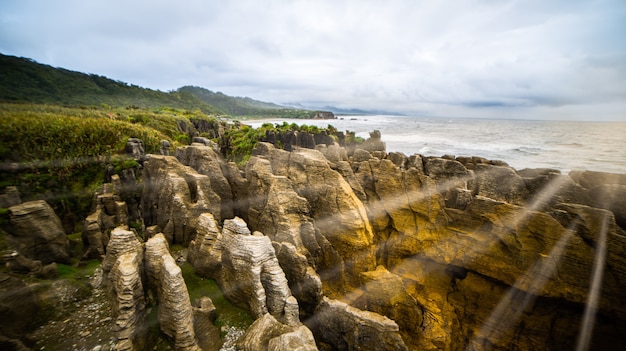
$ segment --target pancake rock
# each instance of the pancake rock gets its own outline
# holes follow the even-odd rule
[[[36,200],[9,207],[9,217],[10,221],[8,230],[7,245],[28,258],[41,261],[44,265],[54,262],[67,262],[69,258],[69,243],[60,220],[51,207],[44,200]]]
[[[146,331],[146,325],[144,320],[146,315],[146,310],[143,287],[141,277],[141,258],[139,254],[133,251],[120,255],[115,261],[108,274],[108,278],[111,282],[111,290],[114,297],[112,301],[112,312],[114,320],[114,325],[113,329],[117,339],[116,346],[116,350],[135,350],[143,348]]]
[[[382,266],[378,266],[375,271],[361,273],[361,276],[365,283],[364,287],[367,304],[367,310],[386,316],[395,321],[398,325],[404,341],[408,346],[420,337],[421,328],[420,327],[423,323],[423,314],[422,307],[418,304],[417,300],[408,293],[403,281],[401,277],[390,272]]]
[[[194,330],[192,309],[186,286],[180,269],[168,251],[167,241],[163,235],[159,233],[148,240],[145,245],[145,261],[146,275],[150,285],[156,289],[159,303],[158,308],[158,320],[161,331],[174,341],[175,350],[199,350]]]
[[[243,351],[285,351],[289,350],[306,351],[311,351],[318,350],[313,335],[309,329],[303,325],[293,326],[284,324],[275,319],[272,315],[268,313],[257,319],[248,329],[242,338],[237,342],[237,348]]]
[[[144,295],[143,277],[143,248],[134,233],[119,226],[112,231],[106,255],[103,261],[102,266],[104,279],[103,283],[110,289],[110,297],[112,308],[112,315],[114,322],[114,329],[117,339],[116,349],[123,350],[143,349],[147,329],[145,324],[146,310],[146,303]]]
[[[249,191],[250,199],[248,211],[250,226],[262,232],[271,239],[276,250],[279,262],[288,279],[291,290],[303,307],[311,312],[321,297],[322,284],[319,276],[309,263],[317,256],[320,247],[315,236],[315,232],[307,200],[296,193],[288,177],[272,175],[270,162],[265,159],[254,157],[248,163],[246,169],[246,175],[250,185]]]
[[[323,301],[318,305],[315,315],[309,319],[305,323],[317,337],[318,344],[324,345],[330,348],[342,350],[408,350],[400,335],[398,325],[388,318],[373,312],[359,310],[342,302],[324,297]]]
[[[16,186],[7,186],[0,195],[0,208],[8,208],[12,206],[18,205],[22,203],[19,191]]]
[[[360,286],[359,273],[373,269],[375,265],[375,257],[372,245],[373,233],[364,205],[340,174],[330,168],[329,163],[318,150],[298,149],[290,153],[286,151],[275,149],[272,145],[260,143],[255,151],[256,156],[270,160],[272,174],[288,178],[298,195],[307,200],[310,207],[310,215],[315,221],[315,227],[322,238],[315,240],[321,249],[321,255],[317,258],[318,271],[324,283],[325,293],[342,297],[344,290],[353,290]],[[341,265],[327,266],[326,263],[336,264],[336,258],[340,259]],[[333,257],[332,262],[325,262],[325,258]],[[338,284],[337,280],[343,281],[345,286]]]
[[[201,213],[210,212],[217,218],[221,219],[221,198],[212,190],[209,176],[199,174],[193,169],[183,165],[173,156],[150,155],[144,163],[143,178],[144,186],[141,205],[145,224],[147,226],[157,225],[160,229],[169,243],[188,245],[195,235],[197,218]]]
[[[119,195],[115,193],[112,184],[106,184],[103,185],[99,191],[95,195],[95,210],[85,220],[83,226],[82,239],[84,246],[83,258],[89,258],[102,259],[105,253],[105,249],[109,239],[108,233],[114,228],[123,225],[128,225],[128,208],[126,202],[122,201]],[[116,174],[114,179],[119,180]]]
[[[367,196],[366,204],[375,234],[374,240],[376,244],[379,261],[386,266],[393,266],[406,257],[411,256],[420,251],[421,242],[432,240],[438,236],[448,219],[444,211],[444,200],[437,187],[436,183],[417,168],[412,166],[406,169],[400,169],[391,160],[371,158],[366,161],[353,162],[353,169]]]
[[[216,319],[216,309],[211,299],[207,296],[195,300],[192,306],[193,313],[194,327],[195,334],[198,339],[198,346],[204,351],[216,351],[222,348],[222,344],[220,334],[220,329],[213,324]]]
[[[254,317],[258,318],[268,312],[285,324],[294,319],[298,320],[298,308],[289,305],[286,300],[292,295],[286,278],[279,264],[269,238],[258,232],[250,233],[245,222],[238,218],[224,221],[222,251],[222,268],[220,281],[225,295],[233,301],[244,303]]]
[[[217,222],[212,214],[208,213],[203,213],[198,218],[198,222],[197,231],[195,239],[190,242],[188,249],[188,262],[193,266],[196,273],[202,276],[218,280],[221,275],[222,245],[222,234]]]
[[[212,147],[198,143],[194,143],[190,146],[185,146],[181,147],[176,150],[176,157],[181,163],[194,169],[200,174],[209,176],[211,189],[221,198],[221,207],[220,212],[221,218],[231,218],[234,216],[233,207],[233,198],[231,186],[221,170],[221,165],[225,163],[223,159]]]

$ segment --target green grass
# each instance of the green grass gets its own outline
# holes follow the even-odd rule
[[[216,307],[217,317],[215,324],[219,327],[226,325],[244,329],[250,326],[254,320],[248,311],[233,305],[226,300],[215,280],[203,278],[195,274],[192,266],[188,263],[184,263],[181,268],[190,297],[191,301],[204,296],[210,297]]]
[[[168,139],[164,134],[153,128],[102,115],[102,111],[13,104],[0,104],[0,137],[3,147],[0,158],[16,162],[32,162],[38,165],[67,166],[95,161],[99,157],[114,155],[123,152],[128,138],[135,137],[143,140],[147,152],[156,152],[160,146],[160,140]]]
[[[66,279],[74,281],[80,280],[84,280],[85,278],[93,275],[96,269],[96,268],[100,266],[100,261],[96,260],[91,260],[81,265],[71,265],[61,264],[57,263],[57,267],[59,274],[58,279]]]

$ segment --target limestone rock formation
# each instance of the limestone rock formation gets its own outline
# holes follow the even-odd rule
[[[248,329],[243,337],[237,343],[238,349],[245,351],[285,351],[289,350],[306,351],[312,351],[317,349],[313,335],[305,325],[291,326],[283,324],[274,318],[271,314],[267,313],[256,320]]]
[[[10,224],[7,239],[7,245],[28,258],[41,261],[44,265],[53,262],[67,262],[69,258],[69,243],[64,231],[60,220],[51,207],[43,200],[36,200],[9,207],[9,212]]]
[[[0,262],[5,262],[5,266],[11,272],[23,274],[26,274],[40,278],[47,279],[52,279],[58,277],[58,269],[55,262],[45,265],[44,266],[40,260],[33,260],[20,254],[18,251],[9,251],[5,253]]]
[[[274,242],[273,244],[275,248],[277,258],[288,280],[290,289],[300,305],[306,311],[311,313],[321,300],[322,296],[322,284],[321,279],[317,273],[308,263],[306,256],[298,251],[295,246],[287,242],[278,243]]]
[[[221,348],[222,344],[220,336],[220,330],[213,324],[216,319],[216,309],[211,299],[207,296],[195,300],[192,306],[193,312],[193,320],[195,334],[198,339],[198,345],[202,351],[217,351]]]
[[[330,163],[332,168],[337,165],[338,162],[347,161],[348,159],[346,150],[335,143],[331,144],[332,145],[320,144],[316,145],[315,149],[321,152],[324,156]]]
[[[135,350],[143,348],[146,329],[146,324],[144,320],[146,315],[144,293],[141,275],[141,254],[131,251],[122,254],[116,259],[108,274],[108,278],[111,282],[112,292],[114,297],[112,303],[112,311],[114,318],[114,331],[117,337],[116,350]]]
[[[105,278],[105,285],[110,287],[112,311],[114,322],[114,329],[117,339],[116,350],[129,350],[142,349],[145,341],[146,327],[145,321],[146,311],[146,302],[144,297],[143,268],[143,248],[134,233],[119,226],[112,231],[106,255],[102,264],[103,273]]]
[[[323,146],[308,136],[292,134],[291,146],[317,144],[316,150],[296,147],[290,152],[259,142],[244,170],[223,162],[210,148],[196,144],[179,150],[177,154],[184,167],[173,157],[151,156],[145,164],[146,189],[142,200],[144,216],[159,250],[146,249],[146,282],[157,292],[166,270],[176,286],[176,267],[166,253],[166,242],[189,244],[188,259],[198,274],[217,280],[228,300],[249,310],[256,320],[237,345],[244,350],[315,349],[309,341],[312,332],[320,349],[452,350],[507,349],[574,349],[591,290],[596,288],[596,316],[591,349],[611,349],[620,344],[625,328],[626,241],[622,195],[626,182],[621,176],[581,172],[564,175],[549,169],[515,171],[505,163],[476,157],[428,157],[386,152],[379,133],[373,133],[367,147],[348,152],[331,143]],[[172,324],[163,323],[173,341],[185,334]],[[602,271],[601,288],[594,287],[592,275]],[[198,306],[194,313],[206,322],[208,313]],[[189,326],[190,311],[177,324]],[[106,250],[121,251],[116,244]],[[181,306],[189,305],[183,295]],[[113,266],[105,257],[104,266]]]
[[[258,232],[251,234],[245,222],[238,218],[224,221],[223,233],[221,283],[224,293],[230,300],[245,304],[247,308],[256,319],[268,312],[285,324],[292,318],[290,309],[286,301],[291,295],[288,283],[276,257],[270,239]]]
[[[364,288],[367,301],[367,310],[381,314],[388,317],[396,322],[400,328],[400,332],[407,346],[420,337],[421,327],[423,323],[423,315],[422,307],[418,304],[417,300],[408,293],[403,281],[401,277],[390,272],[382,266],[378,266],[375,271],[360,273],[365,283]]]
[[[184,279],[181,270],[169,252],[167,241],[162,233],[156,234],[147,241],[144,247],[137,239],[134,233],[123,228],[119,227],[112,231],[110,240],[102,267],[105,278],[105,286],[109,288],[117,339],[116,349],[131,350],[141,349],[145,346],[149,326],[146,320],[149,296],[156,296],[157,319],[160,329],[171,341],[176,350],[200,350],[195,330],[207,333],[212,330],[209,325],[215,313],[209,298],[202,299],[196,309],[192,308]],[[202,345],[216,344],[216,340],[207,339],[209,335],[202,335]],[[213,335],[219,339],[219,333]],[[197,319],[197,326],[193,323]]]
[[[325,345],[330,348],[342,350],[408,350],[400,336],[398,325],[388,318],[373,312],[359,310],[344,303],[336,300],[332,300],[325,297],[318,307],[314,316],[305,322],[317,337],[318,344]]]
[[[292,291],[306,310],[311,311],[317,304],[321,296],[321,284],[320,277],[311,266],[309,260],[313,261],[315,257],[319,257],[320,246],[316,237],[308,201],[297,193],[294,189],[291,181],[286,176],[277,176],[272,173],[270,160],[254,157],[248,163],[246,169],[246,176],[250,184],[249,191],[250,198],[248,212],[250,226],[262,232],[270,238],[275,246],[280,264],[288,278]]]
[[[24,334],[35,328],[33,315],[34,316],[41,312],[41,308],[35,287],[28,285],[22,280],[10,274],[0,272],[0,312],[3,316],[0,320],[0,344],[3,338],[7,340],[24,338]]]
[[[105,253],[106,244],[108,243],[108,237],[106,234],[106,230],[103,234],[100,223],[99,212],[95,212],[87,216],[83,224],[82,238],[84,249],[84,258],[92,258],[99,259],[103,257]]]
[[[370,133],[370,137],[361,145],[358,147],[367,151],[372,152],[380,152],[384,153],[386,151],[386,147],[385,143],[381,141],[381,135],[380,131],[376,130]]]
[[[338,274],[345,274],[344,282],[349,290],[354,289],[360,286],[358,273],[373,269],[375,264],[374,250],[372,246],[373,238],[373,232],[365,208],[350,186],[339,173],[331,169],[327,160],[318,150],[299,149],[290,153],[286,151],[275,149],[272,145],[259,143],[257,156],[269,159],[273,175],[287,177],[298,195],[306,199],[311,209],[311,216],[315,221],[315,227],[324,238],[331,244],[333,251],[339,255],[343,264],[342,270],[338,270],[336,266],[324,268],[323,261],[318,260],[319,272],[323,279],[329,275],[331,279],[325,281],[326,293],[341,296],[343,288],[331,283],[332,278],[336,278]],[[324,246],[318,241],[318,246],[325,250]],[[322,273],[327,270],[327,274]]]
[[[434,180],[437,184],[439,192],[445,199],[447,207],[458,207],[455,206],[459,192],[462,194],[464,190],[469,188],[469,182],[472,176],[472,171],[469,170],[459,162],[453,159],[429,157],[424,160],[423,166],[424,168],[424,173]]]
[[[188,262],[193,266],[196,273],[202,276],[217,279],[221,276],[222,242],[222,234],[215,219],[211,213],[204,213],[199,216],[196,238],[190,242],[188,253]]]
[[[163,155],[169,156],[170,154],[170,149],[171,145],[169,141],[167,140],[161,140],[160,143],[160,154]]]
[[[90,258],[101,259],[105,253],[105,249],[109,239],[108,232],[116,227],[129,224],[128,208],[126,203],[115,193],[112,184],[106,183],[101,188],[95,196],[95,210],[84,221],[82,237],[84,248],[83,258]]]
[[[169,243],[188,245],[195,235],[197,218],[201,213],[210,212],[219,220],[221,219],[221,200],[211,187],[211,182],[208,176],[199,174],[193,169],[183,165],[173,156],[150,155],[144,165],[143,177],[144,185],[141,205],[145,226],[158,225]]]
[[[228,181],[222,173],[221,166],[224,162],[221,156],[214,149],[208,146],[195,143],[190,146],[181,147],[176,150],[176,157],[181,163],[194,169],[199,173],[209,177],[211,189],[221,198],[221,218],[231,218],[234,216],[233,207],[233,197],[231,187]]]
[[[385,265],[393,266],[398,261],[419,251],[419,242],[436,238],[443,227],[447,222],[447,217],[444,211],[444,201],[435,182],[423,174],[416,168],[401,169],[388,159],[382,160],[373,158],[366,161],[358,162],[353,162],[354,173],[368,196],[366,203],[369,216],[375,233],[374,240],[377,246],[379,261]]]
[[[231,187],[233,195],[233,211],[235,215],[248,221],[248,211],[249,201],[251,197],[249,194],[248,189],[249,184],[248,180],[244,177],[245,173],[240,170],[234,162],[230,162],[222,165],[223,174],[227,179]]]
[[[189,297],[180,267],[176,263],[169,252],[167,242],[164,236],[159,233],[148,240],[145,245],[145,261],[146,275],[150,285],[156,289],[159,303],[158,308],[158,320],[161,331],[174,341],[174,349],[191,351],[200,350],[197,344],[193,322],[193,315]]]
[[[126,154],[127,154],[137,161],[143,161],[146,155],[145,152],[145,148],[142,140],[137,138],[129,138],[126,145],[125,150]]]
[[[616,218],[616,221],[621,227],[626,228],[626,174],[621,174],[607,173],[588,171],[571,171],[570,176],[585,189],[590,199],[586,204],[596,207],[607,209],[613,212]]]
[[[246,164],[246,177],[249,182],[249,194],[248,221],[250,226],[270,237],[271,241],[282,242],[289,242],[301,249],[303,245],[301,234],[301,226],[305,223],[311,221],[310,210],[307,200],[299,195],[293,188],[292,182],[286,176],[277,176],[273,174],[269,160],[254,157]]]

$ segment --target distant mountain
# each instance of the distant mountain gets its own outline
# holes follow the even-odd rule
[[[201,87],[185,86],[173,92],[164,92],[145,88],[93,74],[88,74],[38,63],[30,59],[0,54],[0,102],[24,102],[79,106],[97,106],[105,104],[114,107],[128,107],[151,108],[169,107],[193,110],[198,109],[206,114],[221,115],[284,118],[335,118],[331,112],[292,108],[255,100],[247,97],[234,97],[218,92],[217,93]]]
[[[211,105],[233,116],[278,117],[287,118],[335,118],[331,112],[315,110],[310,110],[288,107],[266,102],[255,100],[248,97],[234,97],[226,95],[220,92],[215,92],[201,87],[191,86],[185,86],[176,90],[180,93],[185,93],[190,94]]]
[[[198,109],[205,113],[222,115],[226,113],[192,95],[184,92],[161,92],[113,80],[99,75],[77,72],[38,63],[30,59],[4,55],[0,54],[0,101],[7,102],[26,102],[81,106],[99,105],[104,104],[117,107],[137,106],[142,108],[173,107],[193,110]]]
[[[287,107],[271,103],[255,100],[248,97],[235,97],[229,96],[220,92],[214,92],[205,88],[194,86],[183,86],[177,91],[191,94],[205,102],[214,106],[233,115],[247,115],[256,112],[260,109],[265,110],[269,109],[271,110],[286,109]]]
[[[383,115],[402,116],[403,114],[396,112],[392,111],[380,110],[368,110],[352,108],[350,109],[334,107],[335,106],[324,106],[323,109],[326,110],[331,111],[336,114],[341,115]]]

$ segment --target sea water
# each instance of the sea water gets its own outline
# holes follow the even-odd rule
[[[617,173],[626,173],[626,122],[584,122],[562,121],[507,120],[456,118],[452,119],[400,116],[367,115],[369,116],[340,116],[335,120],[307,120],[281,119],[244,122],[256,128],[265,122],[276,123],[291,123],[313,125],[320,127],[332,125],[341,131],[354,131],[358,137],[369,138],[369,131],[380,130],[388,152],[401,152],[407,155],[440,156],[444,155],[465,156],[475,156],[504,161],[515,169],[534,168],[551,168],[566,173],[572,170],[587,170]]]

